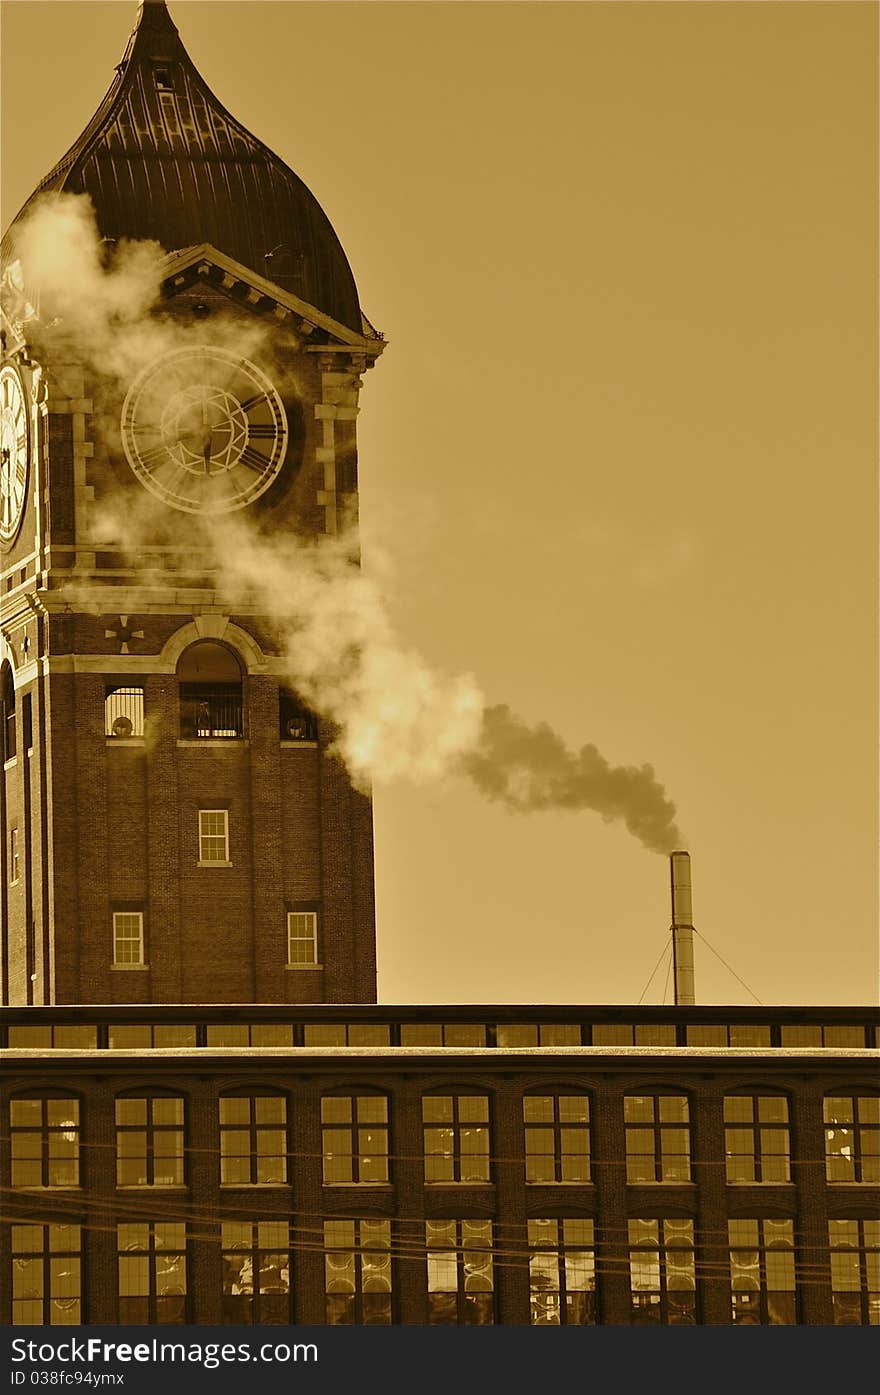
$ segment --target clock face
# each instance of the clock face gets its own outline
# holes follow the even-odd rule
[[[10,365],[0,369],[0,540],[7,543],[15,537],[21,522],[25,503],[28,468],[28,414],[25,394],[17,373]]]
[[[189,513],[222,514],[252,503],[272,484],[285,459],[289,428],[281,398],[265,374],[251,362],[223,349],[206,346],[177,350],[157,360],[141,373],[127,393],[122,414],[122,440],[127,460],[141,484],[166,503]]]

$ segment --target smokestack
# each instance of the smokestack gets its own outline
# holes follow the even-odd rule
[[[674,1001],[676,1005],[695,1004],[693,945],[693,923],[690,857],[687,851],[674,851],[670,855],[674,988]]]

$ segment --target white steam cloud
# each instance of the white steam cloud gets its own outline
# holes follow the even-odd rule
[[[574,753],[545,723],[530,726],[504,706],[489,707],[474,676],[440,674],[396,636],[381,589],[358,565],[357,541],[352,533],[310,541],[291,535],[263,535],[243,514],[179,521],[179,540],[203,552],[205,569],[219,574],[214,585],[231,606],[246,601],[272,618],[289,681],[306,703],[334,724],[338,734],[334,747],[360,788],[385,778],[434,779],[450,774],[466,775],[484,795],[518,812],[548,809],[594,810],[607,821],[619,820],[649,849],[664,853],[682,844],[673,807],[650,767],[613,767],[591,744]],[[28,297],[38,306],[38,318],[27,330],[36,343],[47,333],[103,378],[122,385],[155,357],[190,342],[226,343],[245,356],[261,344],[270,351],[267,330],[215,315],[207,322],[183,326],[160,308],[164,252],[155,242],[102,242],[90,200],[79,195],[45,195],[14,231],[24,273],[5,277],[14,315]],[[117,504],[104,507],[99,524],[105,542],[136,554],[155,531],[158,505],[144,492],[134,505],[130,490]],[[160,510],[162,526],[167,534],[169,510]]]

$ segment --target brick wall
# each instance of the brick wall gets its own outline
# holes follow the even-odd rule
[[[495,1225],[497,1322],[528,1323],[527,1218],[593,1217],[597,1226],[600,1322],[613,1325],[630,1322],[626,1225],[629,1217],[690,1217],[695,1223],[699,1321],[705,1325],[730,1323],[730,1296],[726,1230],[728,1216],[793,1218],[799,1271],[799,1323],[813,1325],[831,1322],[827,1217],[874,1216],[880,1203],[880,1187],[825,1184],[821,1102],[824,1093],[875,1092],[876,1078],[863,1063],[841,1062],[802,1071],[722,1069],[676,1072],[675,1090],[690,1097],[694,1181],[687,1183],[628,1186],[624,1177],[623,1094],[667,1088],[667,1075],[649,1065],[612,1068],[568,1059],[494,1068],[484,1060],[428,1065],[401,1052],[396,1059],[327,1058],[298,1065],[275,1058],[201,1061],[198,1080],[172,1058],[102,1061],[98,1080],[94,1065],[15,1067],[8,1084],[14,1091],[69,1090],[82,1099],[83,1189],[51,1196],[11,1193],[6,1219],[64,1217],[88,1225],[92,1203],[96,1223],[85,1232],[88,1295],[84,1322],[116,1321],[114,1234],[102,1218],[110,1212],[125,1219],[127,1194],[137,1201],[131,1217],[147,1219],[151,1192],[116,1190],[112,1099],[121,1091],[170,1090],[184,1095],[187,1110],[188,1188],[155,1193],[156,1218],[189,1220],[193,1230],[189,1251],[190,1322],[206,1324],[220,1321],[220,1247],[212,1237],[220,1219],[255,1220],[290,1216],[293,1227],[293,1321],[320,1324],[325,1316],[320,1228],[324,1218],[390,1218],[394,1223],[394,1321],[417,1324],[426,1321],[424,1219],[492,1219]],[[282,1092],[288,1105],[289,1183],[276,1187],[220,1187],[218,1097],[227,1090]],[[793,1183],[758,1187],[725,1184],[722,1094],[744,1087],[783,1089],[790,1097]],[[333,1090],[389,1093],[391,1181],[388,1185],[324,1186],[321,1168],[320,1096]],[[521,1097],[527,1091],[587,1092],[591,1096],[593,1180],[590,1184],[526,1185]],[[485,1185],[424,1184],[420,1096],[431,1090],[490,1095],[492,1182]],[[9,1145],[5,1139],[0,1150],[2,1185],[9,1186]],[[8,1274],[8,1249],[0,1253],[0,1277]]]
[[[245,735],[244,739],[180,740],[176,677],[160,673],[139,677],[145,686],[146,738],[136,745],[106,739],[104,732],[104,674],[63,673],[52,676],[49,710],[50,881],[57,1002],[375,1001],[375,937],[372,880],[372,819],[369,799],[353,793],[345,770],[316,746],[280,743],[278,681],[255,673],[245,681]],[[306,905],[319,911],[319,970],[288,970],[286,911]],[[145,926],[146,968],[122,969],[112,966],[112,912],[141,909]],[[198,810],[229,810],[230,866],[199,866]],[[15,787],[7,772],[7,810],[17,808]]]

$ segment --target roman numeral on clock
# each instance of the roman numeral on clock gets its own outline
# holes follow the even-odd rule
[[[274,423],[268,423],[262,424],[259,423],[255,424],[249,424],[248,431],[249,435],[249,439],[263,439],[274,440],[277,434],[277,429]]]
[[[141,464],[145,469],[150,470],[154,469],[157,465],[168,459],[168,453],[164,444],[159,444],[145,449],[138,449],[138,456]]]
[[[270,463],[268,459],[258,451],[248,445],[242,452],[238,462],[243,464],[249,468],[262,473]]]

